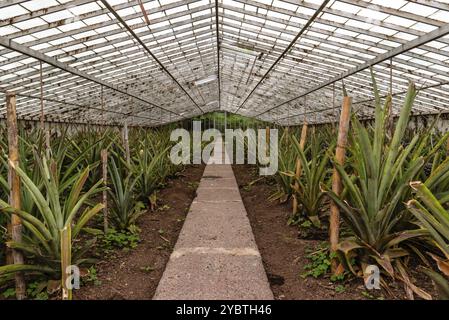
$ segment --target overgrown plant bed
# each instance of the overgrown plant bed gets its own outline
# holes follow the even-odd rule
[[[102,259],[84,277],[84,286],[74,292],[74,298],[78,300],[91,300],[98,299],[102,300],[121,299],[152,299],[156,289],[177,239],[190,205],[196,194],[196,190],[204,170],[204,165],[187,166],[176,178],[168,180],[167,186],[158,193],[158,208],[153,212],[148,212],[139,217],[136,224],[140,230],[138,245],[132,249],[115,249],[104,255]]]
[[[268,179],[259,179],[257,167],[248,165],[232,165],[255,237],[275,299],[285,300],[328,299],[350,300],[369,299],[405,299],[405,293],[400,283],[392,283],[388,293],[384,290],[366,290],[361,279],[348,277],[342,281],[332,281],[329,274],[316,277],[304,275],[309,271],[318,274],[325,264],[326,257],[318,252],[315,256],[317,261],[312,270],[308,269],[313,262],[308,256],[313,252],[318,251],[323,242],[322,232],[315,233],[311,232],[304,237],[304,231],[300,231],[297,225],[289,226],[287,222],[292,210],[291,201],[281,205],[278,201],[271,201],[267,199],[276,191],[276,184],[267,183]],[[415,268],[410,271],[420,287],[433,294],[434,290],[430,280]]]

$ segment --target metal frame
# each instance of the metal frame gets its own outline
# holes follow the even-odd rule
[[[43,101],[45,120],[105,123],[120,123],[126,117],[130,125],[159,125],[218,110],[226,111],[286,125],[293,125],[303,121],[322,123],[336,120],[335,108],[340,105],[342,79],[357,105],[357,111],[362,118],[372,115],[371,79],[367,68],[373,67],[383,97],[392,90],[394,114],[400,109],[400,99],[410,80],[425,88],[416,99],[414,114],[431,114],[449,111],[449,4],[445,1],[414,0],[410,1],[352,0],[304,1],[290,0],[114,0],[114,4],[105,0],[10,0],[0,3],[0,100],[8,90],[18,93],[17,106],[18,117],[39,120]],[[5,107],[0,105],[0,118],[5,114]],[[307,105],[299,98],[307,96]]]
[[[310,94],[323,88],[329,86],[350,76],[394,57],[403,53],[432,41],[448,34],[449,34],[449,23],[439,28],[414,40],[407,43],[378,56],[343,73],[323,83],[309,89],[303,93],[295,97],[281,103],[256,115],[256,116],[260,116],[272,110],[280,107],[293,101]],[[391,74],[389,78],[393,78]]]

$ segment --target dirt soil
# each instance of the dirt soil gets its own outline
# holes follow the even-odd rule
[[[160,210],[146,213],[139,218],[137,224],[141,230],[139,245],[133,250],[117,250],[113,257],[109,257],[99,262],[96,266],[98,280],[96,284],[89,284],[74,292],[74,298],[78,300],[85,299],[91,300],[132,299],[142,300],[147,299],[152,299],[156,289],[177,239],[192,201],[196,194],[196,190],[204,170],[204,165],[193,165],[185,168],[179,177],[169,180],[167,186],[159,192],[158,198],[160,203],[158,203]]]
[[[292,209],[290,204],[282,204],[267,199],[276,191],[276,184],[268,183],[266,179],[260,179],[256,167],[247,165],[233,165],[233,170],[239,186],[240,191],[253,231],[275,299],[284,300],[307,300],[311,299],[318,300],[327,299],[350,300],[369,299],[381,297],[388,299],[405,299],[404,292],[401,285],[396,283],[391,284],[391,295],[384,292],[374,294],[370,297],[365,294],[369,293],[360,279],[352,279],[343,283],[345,288],[344,292],[337,293],[336,289],[338,285],[330,281],[329,277],[319,278],[308,277],[304,279],[300,276],[304,271],[304,267],[308,262],[306,250],[315,248],[323,240],[321,235],[316,239],[302,239],[297,226],[287,226],[287,221]],[[420,287],[432,291],[432,286],[427,279],[421,277],[420,281]],[[419,273],[415,272],[413,276],[420,277]],[[248,185],[257,179],[259,179],[249,187]]]

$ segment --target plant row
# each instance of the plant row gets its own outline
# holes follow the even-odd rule
[[[285,202],[290,199],[297,203],[288,222],[317,229],[328,229],[329,207],[333,201],[340,211],[342,222],[339,242],[336,254],[342,267],[353,275],[366,278],[365,270],[368,265],[377,265],[382,272],[381,283],[387,288],[390,280],[398,280],[403,284],[409,299],[416,295],[430,300],[430,295],[415,284],[409,271],[414,260],[418,259],[423,272],[427,273],[436,283],[441,298],[449,298],[449,180],[448,133],[443,134],[435,128],[435,123],[417,132],[408,127],[415,98],[419,91],[411,83],[407,93],[401,104],[399,116],[393,122],[391,117],[392,99],[390,95],[382,101],[373,75],[373,86],[375,101],[373,121],[362,123],[354,114],[351,119],[346,150],[346,160],[342,166],[335,158],[337,135],[337,126],[320,126],[308,130],[307,138],[301,144],[299,128],[287,128],[280,139],[279,159],[278,190],[271,199]],[[333,176],[337,173],[341,179],[342,189],[340,193],[332,191]]]
[[[75,265],[80,268],[88,266],[95,262],[92,249],[98,238],[108,241],[118,239],[119,235],[127,235],[128,239],[134,238],[138,232],[136,221],[138,217],[154,207],[157,201],[157,190],[164,186],[167,178],[176,174],[180,167],[173,165],[169,158],[169,150],[172,145],[168,128],[156,130],[132,129],[129,134],[129,146],[121,131],[113,129],[80,131],[73,133],[59,129],[46,133],[40,129],[28,130],[21,126],[19,132],[19,167],[8,161],[8,145],[6,127],[0,135],[0,225],[4,251],[0,257],[3,266],[0,266],[0,285],[10,282],[19,270],[29,278],[42,277],[51,281],[60,281],[67,265]],[[8,203],[9,190],[8,173],[10,169],[14,170],[20,178],[20,209],[13,209]],[[22,238],[20,242],[12,241],[8,233],[12,215],[18,216],[22,223]],[[17,250],[24,255],[24,264],[13,264],[10,257],[10,250]],[[107,192],[107,212],[103,198],[103,192]],[[102,159],[102,153],[107,152],[107,157]],[[107,179],[103,180],[105,168]]]

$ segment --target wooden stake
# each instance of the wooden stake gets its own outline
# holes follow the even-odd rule
[[[62,300],[72,300],[72,289],[67,286],[67,281],[71,274],[71,269],[69,268],[71,265],[71,227],[70,222],[64,229],[60,230],[61,255],[61,272]]]
[[[228,112],[224,111],[224,124],[223,133],[225,133],[225,131],[227,128],[227,113]]]
[[[10,190],[10,196],[9,198],[10,206],[15,209],[21,209],[20,179],[13,167],[19,167],[18,134],[16,110],[16,95],[8,92],[6,95],[7,121],[8,135],[9,157],[8,178]],[[22,241],[22,223],[20,217],[12,213],[10,225],[11,236],[12,242],[21,243]],[[26,299],[26,286],[23,274],[24,273],[18,272],[15,274],[16,292],[16,296],[18,300]],[[12,262],[15,264],[24,264],[23,254],[19,250],[12,249],[11,253],[12,257]]]
[[[125,149],[126,156],[126,160],[129,165],[130,163],[130,151],[129,146],[128,129],[127,122],[125,122],[124,125],[123,133]]]
[[[287,143],[289,142],[289,126],[286,126],[284,130],[284,134],[283,137],[284,135],[283,142],[284,140],[286,144]]]
[[[394,131],[394,120],[392,106],[393,108],[392,101],[392,96],[388,97],[388,98],[386,106],[387,112],[386,131],[391,139],[393,137]]]
[[[391,139],[394,133],[394,126],[393,107],[392,103],[393,91],[393,60],[394,59],[390,58],[390,64],[389,93],[390,96],[388,101],[387,110],[388,110],[387,117],[388,117],[387,122],[387,131],[389,134]]]
[[[304,122],[301,133],[300,140],[300,148],[303,152],[305,146],[307,134],[307,129],[308,125],[307,122]],[[295,175],[296,179],[299,179],[301,175],[302,170],[300,157],[299,159],[299,156],[296,161],[296,166]],[[293,197],[293,215],[297,214],[298,208],[298,200],[295,194]],[[295,190],[299,189],[299,184],[297,180],[295,182]]]
[[[447,154],[448,156],[449,154],[449,139],[448,137],[447,142],[446,148]]]
[[[107,149],[102,149],[101,151],[102,169],[102,173],[103,183],[106,188],[107,186],[107,160],[108,154]],[[104,190],[102,195],[103,197],[103,204],[104,206],[103,210],[104,232],[106,233],[108,230],[108,217],[107,196],[107,190]]]
[[[345,160],[345,154],[350,120],[351,98],[346,95],[343,99],[342,109],[340,117],[339,128],[337,140],[336,155],[336,161],[339,165],[343,165]],[[331,252],[335,252],[339,241],[340,212],[338,206],[331,200],[330,211],[330,224],[329,228],[330,236],[330,246]],[[342,189],[341,177],[334,166],[332,180],[332,191],[338,195],[341,193]],[[337,262],[334,258],[331,265],[333,273],[337,268]]]
[[[44,129],[44,108],[43,91],[43,82],[42,67],[42,63],[40,60],[40,126],[43,131]]]
[[[392,94],[393,94],[393,58],[390,58],[389,73],[389,93]]]
[[[266,156],[269,156],[270,142],[270,127],[268,126],[266,126]]]
[[[46,149],[49,150],[51,149],[50,140],[50,129],[49,127],[46,131],[45,129]]]
[[[104,111],[105,107],[104,98],[103,85],[101,85],[101,93],[100,91],[101,97],[101,116],[103,123],[105,120]]]

